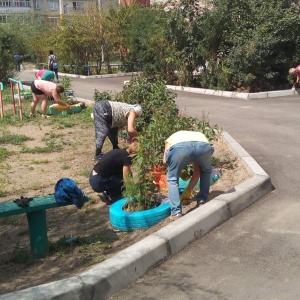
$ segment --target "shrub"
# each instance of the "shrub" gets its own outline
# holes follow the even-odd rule
[[[156,195],[158,191],[158,187],[152,182],[151,173],[157,166],[163,166],[163,154],[165,145],[165,141],[170,135],[179,130],[200,131],[204,133],[209,140],[217,139],[219,134],[219,130],[217,125],[211,126],[208,121],[208,116],[202,113],[202,119],[199,119],[179,114],[179,110],[174,100],[175,94],[168,91],[163,81],[159,79],[151,79],[144,77],[138,77],[128,84],[124,93],[118,96],[118,100],[132,104],[136,103],[140,103],[143,109],[143,113],[141,117],[136,120],[140,121],[138,130],[139,132],[138,139],[141,145],[134,159],[134,175],[127,185],[123,195],[129,199],[130,210],[147,209],[156,205]]]

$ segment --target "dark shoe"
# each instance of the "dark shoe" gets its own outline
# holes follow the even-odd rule
[[[199,202],[197,199],[197,207],[206,203],[208,201],[206,201],[202,199],[203,200],[199,200]]]
[[[95,162],[97,160],[100,160],[104,154],[102,153],[101,153],[96,156],[94,158]]]
[[[101,201],[109,205],[110,205],[114,202],[109,195],[106,194],[106,192],[103,192],[98,194],[100,199],[101,199]]]

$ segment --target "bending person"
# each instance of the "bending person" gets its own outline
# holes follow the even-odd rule
[[[40,80],[52,81],[53,82],[55,77],[55,73],[53,71],[45,70],[47,69],[42,69],[38,71],[35,74],[36,78]]]
[[[300,78],[300,65],[299,65],[295,68],[291,68],[289,71],[289,75],[294,76],[296,76],[296,80],[292,87],[293,91],[296,87],[296,84],[299,82]]]
[[[38,101],[41,100],[42,102],[41,101],[42,118],[48,118],[47,114],[46,113],[48,101],[48,96],[53,97],[54,101],[60,105],[65,106],[70,109],[70,106],[61,100],[60,95],[60,94],[64,92],[64,88],[61,86],[56,85],[54,82],[51,82],[43,80],[34,80],[31,85],[31,89],[33,94],[33,100],[31,104],[31,107],[30,116],[33,117],[35,116],[35,111]]]
[[[214,149],[209,143],[205,135],[201,132],[185,131],[178,131],[170,136],[165,142],[165,146],[163,162],[168,165],[167,179],[169,196],[171,208],[171,220],[176,220],[182,216],[182,210],[180,198],[178,182],[181,171],[191,162],[193,166],[193,175],[187,188],[183,193],[191,193],[191,192],[200,177],[200,190],[196,197],[197,205],[206,203],[208,197],[210,186],[210,178],[212,169],[211,162],[211,156],[214,151]]]
[[[128,176],[131,175],[132,155],[135,154],[139,146],[139,142],[134,142],[125,149],[114,149],[110,151],[103,155],[101,159],[94,167],[90,174],[89,182],[93,190],[98,193],[102,201],[110,204],[122,198],[122,190],[125,182],[126,185]]]
[[[137,132],[134,126],[135,120],[142,114],[142,110],[141,106],[137,104],[133,105],[125,103],[119,102],[115,102],[106,100],[102,100],[95,103],[93,111],[93,115],[95,127],[95,135],[96,145],[95,160],[99,160],[103,156],[102,149],[105,140],[107,135],[114,149],[119,149],[118,142],[118,130],[123,128],[127,126],[127,130],[130,136],[136,136]]]

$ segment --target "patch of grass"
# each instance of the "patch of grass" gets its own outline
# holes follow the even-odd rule
[[[91,170],[87,169],[88,168],[84,168],[80,170],[76,173],[76,175],[80,175],[85,177],[88,178],[89,178]]]
[[[37,183],[33,183],[26,188],[26,189],[31,190],[29,189],[34,190],[38,190],[46,187],[47,186],[43,183],[41,183],[35,182]]]
[[[7,194],[7,190],[6,192],[5,188],[8,184],[9,182],[4,178],[0,178],[0,197],[3,197]]]
[[[5,134],[1,137],[0,138],[0,144],[8,144],[19,145],[24,144],[25,141],[29,141],[34,140],[32,137],[24,136],[26,135],[10,134]]]
[[[1,225],[5,225],[20,226],[21,224],[21,219],[16,216],[7,216],[9,217],[2,218],[0,219],[0,223]]]
[[[31,164],[38,164],[36,165],[42,164],[46,164],[50,162],[48,159],[44,159],[38,160],[33,159],[32,161],[31,159]]]
[[[221,158],[216,156],[212,156],[212,165],[216,168],[232,170],[236,168],[237,166],[237,158],[232,158],[228,155],[225,155],[225,156]]]
[[[11,262],[19,264],[27,264],[33,261],[33,259],[30,254],[30,252],[19,245],[19,243],[17,243],[13,251],[9,260],[9,262]]]
[[[38,153],[46,153],[57,152],[61,152],[63,149],[62,145],[58,145],[53,141],[51,141],[45,144],[47,145],[44,147],[37,147],[37,146],[33,148],[25,147],[24,146],[21,150],[22,153],[33,153],[31,154]]]
[[[61,167],[62,170],[66,170],[71,168],[70,167],[68,164],[64,163]]]
[[[14,151],[10,151],[5,148],[1,147],[0,148],[0,159],[1,161],[14,154],[15,153]]]

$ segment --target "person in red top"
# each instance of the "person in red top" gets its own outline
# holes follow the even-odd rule
[[[48,96],[53,97],[54,101],[60,105],[65,106],[70,109],[70,106],[62,101],[60,97],[60,94],[64,92],[64,88],[63,87],[58,85],[53,82],[51,82],[43,80],[34,80],[31,85],[31,89],[33,94],[33,100],[31,104],[31,109],[30,116],[33,117],[35,116],[35,109],[39,100],[43,101],[41,102],[42,118],[48,118],[47,114],[46,113],[48,101]]]
[[[55,73],[51,71],[44,69],[42,69],[38,71],[35,74],[36,78],[40,80],[52,81],[53,82],[55,78]]]
[[[296,80],[292,87],[293,91],[295,88],[297,83],[299,82],[300,78],[300,66],[299,64],[296,68],[292,68],[289,70],[289,74],[293,76],[297,76]]]

